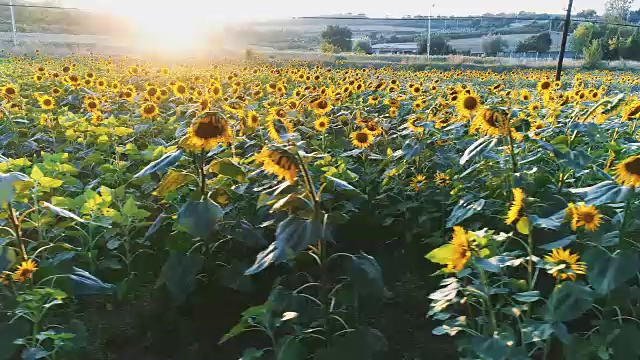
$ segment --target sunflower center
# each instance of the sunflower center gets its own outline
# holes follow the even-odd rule
[[[151,104],[146,104],[143,110],[145,114],[149,114],[149,115],[154,113],[156,109],[155,105]]]
[[[5,90],[5,93],[9,95],[13,95],[17,92],[16,91],[15,89],[11,87],[7,87]]]
[[[467,96],[463,101],[463,105],[466,110],[472,110],[476,109],[477,105],[478,105],[478,101],[475,97],[471,96]]]
[[[194,130],[196,136],[202,139],[210,139],[220,137],[224,135],[226,131],[226,124],[222,121],[218,119],[213,118],[209,118],[202,121],[198,123]]]
[[[147,90],[149,91],[147,92],[149,96],[155,96],[157,94],[158,90],[155,88],[151,88]]]
[[[359,143],[363,143],[363,144],[368,142],[368,134],[360,132],[356,134],[355,138]]]
[[[631,174],[638,176],[640,176],[640,158],[636,158],[624,164],[624,166],[626,171]]]
[[[318,100],[317,107],[322,110],[326,109],[328,105],[327,101],[323,100],[320,100],[319,102]]]
[[[184,86],[180,85],[177,88],[177,92],[182,94],[186,92],[186,88]]]
[[[550,88],[551,87],[551,83],[547,81],[543,81],[545,82],[541,83],[541,88],[542,90],[546,90]]]
[[[43,104],[46,106],[50,106],[51,104],[51,100],[49,99],[44,99]]]
[[[628,115],[629,117],[633,117],[640,113],[640,105],[637,105],[630,111]]]

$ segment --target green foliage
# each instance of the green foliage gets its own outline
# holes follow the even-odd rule
[[[583,52],[584,60],[583,67],[587,69],[591,68],[595,68],[599,65],[602,60],[603,56],[601,48],[600,42],[596,40],[592,40],[589,46],[584,48]]]
[[[430,47],[431,45],[430,54],[433,55],[446,55],[454,52],[455,51],[450,45],[447,38],[442,35],[432,35],[431,40]],[[418,44],[419,48],[418,53],[421,54],[426,54],[429,43],[429,39],[425,36],[418,37]]]
[[[372,54],[373,52],[371,45],[369,41],[361,40],[359,40],[354,43],[352,51],[359,54]]]
[[[496,56],[500,52],[501,52],[508,47],[508,43],[501,36],[497,35],[491,35],[483,38],[482,44],[482,48],[483,52],[489,56]]]
[[[548,52],[552,44],[552,40],[549,32],[543,32],[543,33],[536,35],[530,37],[518,43],[516,50],[518,52],[527,52],[531,51],[540,52]]]
[[[352,33],[350,29],[345,26],[333,25],[328,25],[325,29],[321,34],[321,38],[323,43],[329,44],[339,51],[333,51],[334,53],[341,52],[350,51],[352,46],[351,41]],[[327,50],[322,52],[328,52]]]

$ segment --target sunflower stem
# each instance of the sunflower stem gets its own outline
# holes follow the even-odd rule
[[[512,136],[510,132],[510,127],[508,130],[507,136],[509,148],[509,151],[512,165],[512,169],[514,176],[517,172],[518,174],[518,170],[517,161],[515,155],[514,146]]]
[[[27,255],[25,246],[21,234],[21,223],[17,219],[13,208],[12,207],[10,202],[7,202],[7,204],[9,215],[9,221],[14,228],[15,237],[23,259],[27,261]]]
[[[206,188],[206,174],[204,169],[205,157],[205,152],[203,148],[200,155],[201,161],[199,165],[199,170],[201,178],[200,179],[200,188],[201,194],[204,198],[205,194]]]
[[[634,196],[632,195],[627,200],[625,204],[623,219],[619,232],[620,232],[620,236],[619,238],[621,241],[624,240],[625,232],[629,218],[629,214],[631,211],[631,207]]]
[[[486,298],[485,302],[488,314],[491,322],[492,330],[490,335],[492,335],[496,332],[497,328],[497,323],[492,302],[491,302],[487,276],[485,270],[480,267],[478,267],[481,277],[482,284],[484,288],[484,291]]]

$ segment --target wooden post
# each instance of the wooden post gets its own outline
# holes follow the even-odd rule
[[[557,68],[555,80],[560,81],[563,63],[565,52],[568,34],[569,29],[570,25],[572,5],[573,5],[573,0],[569,0],[568,7],[564,24],[562,41],[559,55]]]

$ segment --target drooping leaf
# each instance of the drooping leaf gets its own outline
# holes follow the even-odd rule
[[[246,182],[246,174],[242,167],[237,164],[231,159],[226,158],[212,161],[208,168],[209,172],[214,172],[220,175],[243,182]]]
[[[529,215],[528,219],[531,225],[536,228],[542,228],[546,229],[555,230],[559,229],[562,225],[564,217],[565,212],[564,210],[557,213],[550,217],[546,218],[541,218],[535,215]]]
[[[570,189],[571,192],[584,198],[584,200],[587,204],[596,206],[611,203],[621,203],[626,201],[633,193],[634,189],[630,187],[624,187],[612,181],[605,181],[590,187],[574,189]]]
[[[402,148],[402,153],[404,156],[405,160],[409,160],[416,156],[418,156],[423,149],[424,147],[423,143],[419,142],[414,139],[409,139],[411,140],[406,141]]]
[[[570,244],[577,239],[577,235],[571,235],[556,241],[546,244],[538,246],[540,248],[551,251],[552,250],[556,248],[560,248],[568,246]]]
[[[424,257],[431,261],[440,264],[445,265],[449,263],[453,255],[454,249],[452,245],[447,243],[429,252],[429,253]]]
[[[156,172],[162,172],[175,165],[182,158],[184,154],[183,150],[179,149],[167,153],[159,159],[152,162],[139,172],[133,176],[137,178]]]
[[[553,152],[555,157],[565,166],[571,169],[578,171],[583,169],[589,165],[593,160],[591,156],[583,150],[568,150],[563,152],[558,150],[555,147]]]
[[[185,301],[187,296],[196,288],[196,277],[201,269],[205,259],[202,256],[193,254],[189,255],[175,252],[171,252],[161,271],[156,286],[165,284],[170,294],[176,303],[181,304]]]
[[[386,291],[382,276],[382,271],[376,260],[372,257],[363,253],[361,254],[352,256],[351,267],[351,273],[350,278],[359,293],[364,296],[367,297],[371,296],[381,300],[385,296]]]
[[[626,251],[618,252],[613,255],[599,247],[592,247],[583,253],[583,258],[587,265],[587,278],[591,286],[599,293],[604,295],[616,288],[626,281],[635,276],[640,267],[640,261],[637,253],[633,253]]]
[[[481,155],[490,150],[497,144],[499,138],[488,136],[479,139],[466,149],[463,155],[460,159],[460,164],[463,165],[470,160],[476,157]]]
[[[595,294],[594,291],[585,286],[575,282],[564,282],[555,288],[547,304],[545,316],[545,320],[550,321],[569,321],[578,318],[592,306]]]
[[[314,360],[368,360],[373,359],[376,354],[387,349],[387,341],[380,332],[374,329],[366,327],[360,327],[360,328],[347,332],[342,336],[334,338],[328,348],[321,349],[316,352],[313,357]]]
[[[84,220],[73,213],[69,211],[55,206],[47,202],[42,202],[41,205],[45,208],[53,212],[54,214],[68,218],[81,222],[85,222]]]
[[[73,270],[69,277],[72,285],[72,290],[75,295],[84,295],[107,294],[113,293],[113,285],[105,283],[84,270],[74,267]]]
[[[4,207],[4,204],[12,200],[15,193],[14,184],[21,181],[30,181],[30,177],[25,174],[17,172],[12,172],[7,174],[0,174],[0,207]]]
[[[354,196],[364,196],[361,192],[346,182],[342,180],[326,175],[325,176],[326,190],[332,192],[342,192],[349,195]]]
[[[530,302],[534,302],[540,299],[540,292],[536,290],[537,291],[530,291],[519,293],[517,293],[513,295],[514,299],[518,300],[519,301],[528,303]]]
[[[554,333],[554,328],[552,324],[548,323],[539,322],[534,320],[529,319],[524,321],[521,328],[522,338],[523,343],[527,344],[528,343],[545,341],[547,339]]]
[[[461,199],[452,211],[447,220],[446,226],[449,228],[460,224],[466,219],[476,213],[482,210],[485,204],[485,200],[483,199],[475,201],[472,195],[468,195]]]
[[[276,240],[270,244],[268,248],[258,254],[254,265],[245,272],[246,275],[254,274],[261,271],[272,263],[277,263],[285,261],[290,257],[297,254],[309,245],[314,244],[324,236],[323,232],[322,225],[319,219],[305,219],[291,215],[277,226],[276,233]]]
[[[215,230],[218,220],[223,217],[224,212],[218,204],[208,198],[203,201],[189,201],[181,208],[178,214],[177,223],[187,231],[187,232],[196,237],[205,238],[211,234]]]
[[[187,173],[171,170],[170,169],[158,185],[158,186],[152,194],[159,197],[163,197],[168,194],[179,188],[190,181],[194,180],[193,176]]]

